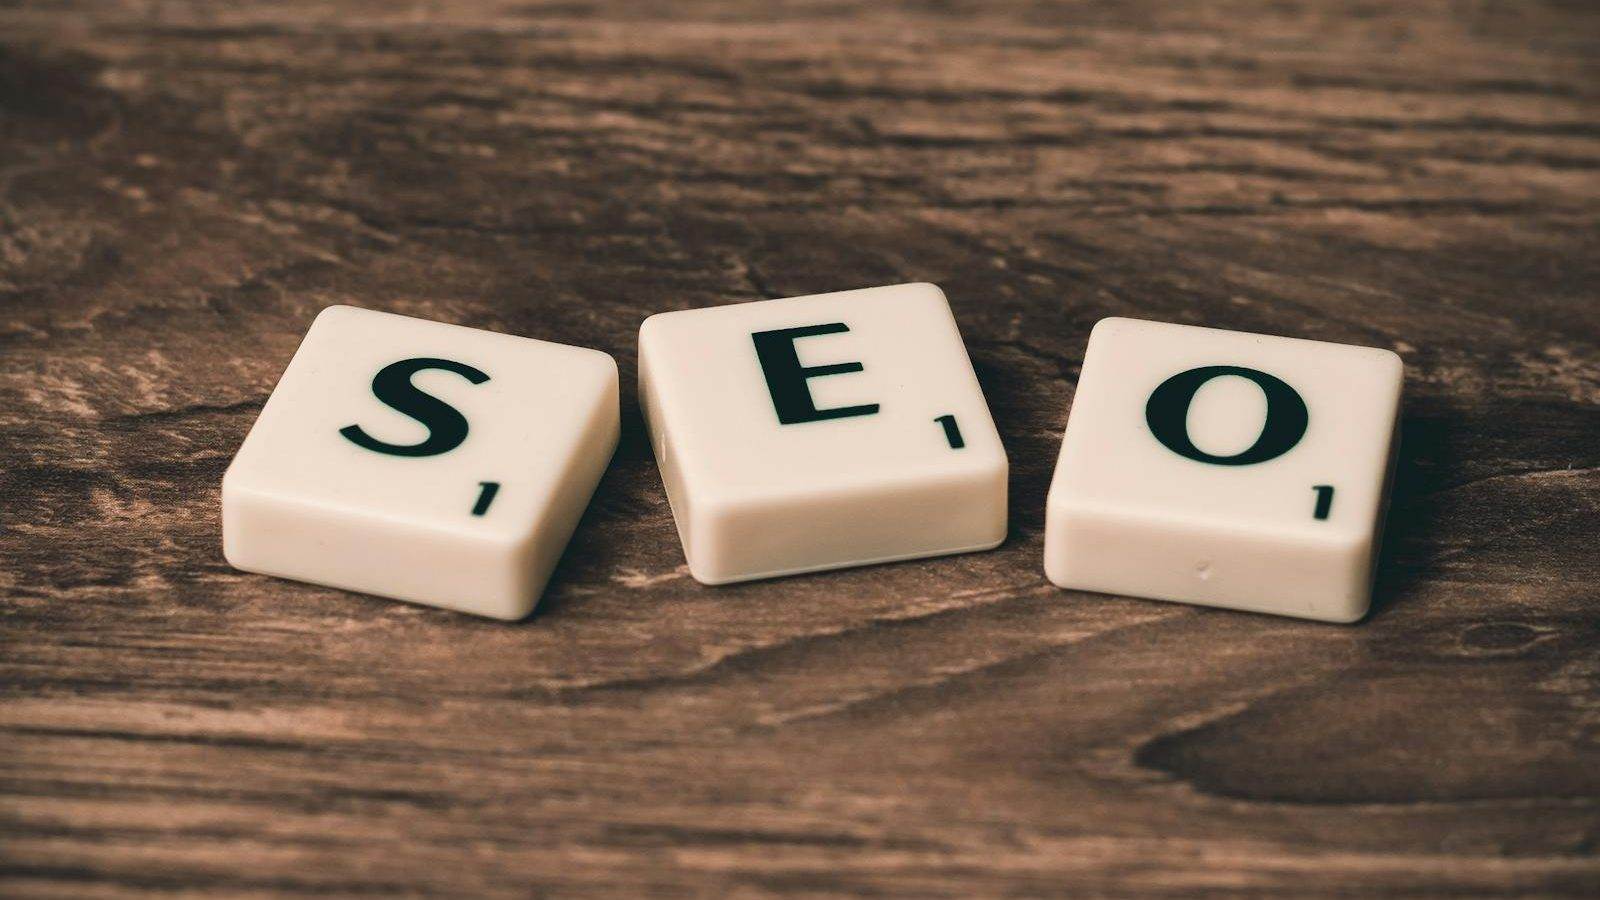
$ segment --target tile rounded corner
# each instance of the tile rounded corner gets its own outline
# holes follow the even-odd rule
[[[720,571],[715,566],[708,566],[704,560],[697,556],[686,554],[686,566],[691,577],[697,582],[705,586],[716,587],[736,583],[744,580],[748,580],[748,576],[742,576],[736,573]]]
[[[1305,617],[1329,624],[1342,625],[1354,625],[1360,623],[1371,613],[1373,605],[1371,591],[1347,595],[1324,612],[1320,610],[1315,614],[1309,614]]]
[[[523,621],[532,615],[538,607],[541,598],[537,596],[516,597],[503,605],[470,609],[461,608],[457,611],[478,615],[501,622],[510,623]]]
[[[638,344],[641,350],[649,343],[662,339],[661,334],[663,330],[669,328],[672,319],[692,310],[668,310],[654,313],[646,317],[641,321],[638,332]]]
[[[905,282],[904,287],[908,292],[912,292],[921,298],[949,305],[949,298],[945,291],[936,283],[928,281]]]
[[[1109,316],[1098,319],[1090,329],[1089,340],[1093,341],[1097,338],[1105,338],[1112,337],[1147,323],[1143,320],[1120,316]]]
[[[337,303],[321,308],[312,320],[312,327],[322,324],[336,324],[341,320],[356,318],[372,313],[374,311],[349,304]]]
[[[1397,391],[1402,387],[1404,379],[1405,363],[1403,357],[1391,348],[1368,348],[1375,363],[1382,367],[1386,379],[1391,380]]]

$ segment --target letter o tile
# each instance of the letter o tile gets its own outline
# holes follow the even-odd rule
[[[1388,350],[1122,318],[1107,318],[1092,330],[1047,500],[1044,566],[1048,579],[1061,587],[1191,603],[1334,622],[1358,621],[1370,608],[1374,567],[1396,451],[1403,371],[1401,359]]]

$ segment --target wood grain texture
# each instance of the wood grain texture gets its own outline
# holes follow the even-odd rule
[[[73,897],[151,893],[533,895],[884,893],[920,896],[1188,893],[1598,893],[1600,876],[1600,15],[1585,2],[735,2],[99,3],[0,4],[0,895]],[[1012,537],[995,552],[712,589],[689,579],[630,390],[620,451],[535,618],[513,626],[231,571],[219,553],[220,476],[317,309],[347,303],[608,349],[632,381],[638,323],[651,312],[912,280],[937,281],[949,294],[1013,461]],[[1374,615],[1352,628],[1053,590],[1040,571],[1043,496],[1092,322],[1120,314],[1392,348],[1408,365],[1402,460]]]

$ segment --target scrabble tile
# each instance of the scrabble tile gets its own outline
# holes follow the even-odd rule
[[[1355,622],[1369,609],[1373,569],[1396,443],[1402,378],[1401,359],[1386,350],[1110,317],[1096,324],[1091,336],[1047,501],[1045,568],[1049,580],[1062,587],[1193,603],[1337,622]]]
[[[224,556],[237,568],[509,620],[531,612],[615,448],[619,433],[618,374],[612,357],[598,351],[337,305],[319,314],[223,478]]]
[[[692,576],[712,584],[992,548],[1006,536],[1007,460],[945,296],[932,284],[902,285],[658,314],[644,321],[640,335],[639,395]]]

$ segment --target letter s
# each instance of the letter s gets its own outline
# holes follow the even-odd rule
[[[477,385],[489,380],[488,375],[471,366],[449,360],[425,357],[402,360],[386,366],[373,377],[372,391],[380,401],[417,421],[429,429],[429,436],[418,444],[396,445],[374,439],[357,424],[340,428],[340,434],[357,445],[374,452],[407,457],[424,457],[446,453],[460,445],[468,435],[468,423],[464,416],[452,406],[416,388],[410,378],[418,372],[429,369],[439,369],[455,373]]]

